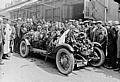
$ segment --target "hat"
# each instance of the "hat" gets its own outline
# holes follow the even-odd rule
[[[47,23],[46,25],[45,23],[44,27],[48,27]]]
[[[23,20],[20,18],[18,18],[18,20]]]
[[[4,21],[3,20],[0,16],[0,21]]]
[[[119,25],[119,21],[115,21],[113,22],[115,25]]]
[[[112,21],[108,21],[108,24],[112,24]]]
[[[66,21],[65,19],[65,23],[68,23],[67,19]]]
[[[6,17],[3,17],[3,19],[8,20],[10,20]]]
[[[88,19],[93,21],[95,19],[91,18],[88,18]]]
[[[69,20],[69,22],[74,22],[76,20]]]
[[[39,28],[41,28],[40,24],[38,27]]]
[[[94,24],[98,23],[96,21],[92,21],[93,25]]]
[[[80,25],[83,25],[84,23],[85,22],[80,22]]]
[[[30,19],[28,20],[32,22],[34,20]]]
[[[78,29],[74,29],[74,32],[79,33],[79,30]]]
[[[27,21],[30,21],[29,17],[28,19],[27,17]]]
[[[88,23],[90,22],[86,20],[85,22],[84,20],[84,23]]]
[[[96,22],[102,24],[104,22],[100,21],[98,21]]]
[[[82,19],[79,19],[79,21],[82,21]]]

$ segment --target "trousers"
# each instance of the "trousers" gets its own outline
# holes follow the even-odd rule
[[[0,43],[0,63],[2,61],[3,53],[3,43]]]

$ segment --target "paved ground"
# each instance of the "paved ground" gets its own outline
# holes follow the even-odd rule
[[[87,67],[84,69],[76,70],[68,76],[63,75],[60,73],[58,71],[53,60],[49,59],[48,58],[47,62],[44,61],[44,57],[30,57],[25,59],[20,57],[18,54],[12,54],[10,60],[4,60],[5,65],[0,66],[0,82],[120,82],[120,73],[110,70],[100,67],[102,68],[97,68]]]

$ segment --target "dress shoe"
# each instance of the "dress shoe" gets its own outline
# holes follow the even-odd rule
[[[0,65],[4,65],[5,64],[1,62]]]
[[[105,67],[108,69],[115,69],[111,66],[107,66],[109,67]]]
[[[10,60],[9,59],[8,57],[2,57],[2,59]]]
[[[120,69],[120,68],[116,68],[116,69],[113,70],[115,71],[119,71]]]
[[[113,67],[109,65],[104,65],[104,67],[108,69],[112,69]]]

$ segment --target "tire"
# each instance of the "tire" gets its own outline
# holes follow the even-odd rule
[[[97,47],[95,47],[94,50],[95,53],[97,53],[97,55],[101,58],[96,61],[90,61],[90,65],[95,67],[99,67],[100,66],[104,63],[105,59],[105,55],[103,51],[104,50],[102,50]]]
[[[75,63],[74,58],[74,57],[72,53],[70,53],[67,49],[63,48],[62,48],[58,50],[56,57],[56,64],[59,71],[60,72],[65,75],[66,75],[70,74],[73,70],[74,68],[74,63],[75,65],[74,61]],[[67,61],[64,60],[67,59]],[[67,69],[64,68],[67,67]],[[64,64],[64,65],[63,66],[63,64]]]
[[[20,56],[22,56],[24,58],[28,57],[30,48],[26,43],[24,40],[22,42],[21,40],[20,47]]]

